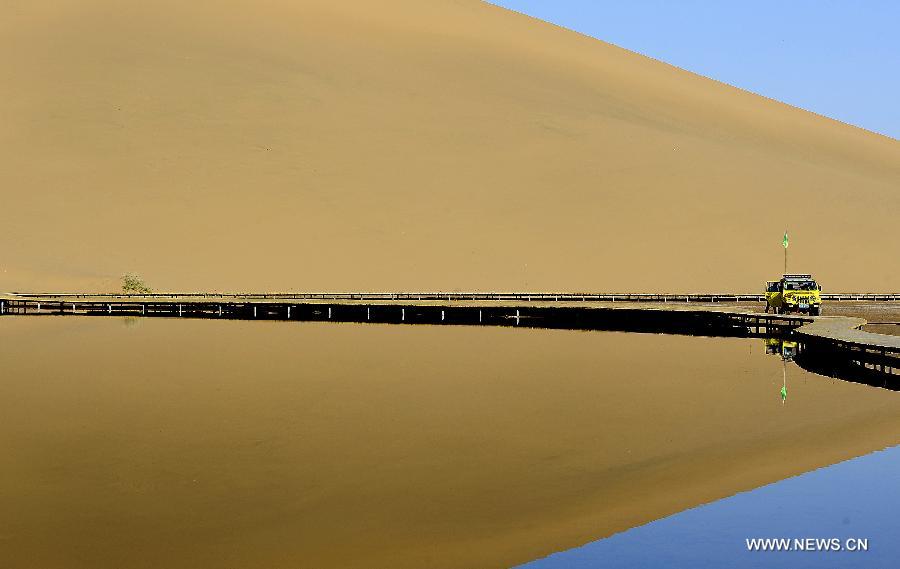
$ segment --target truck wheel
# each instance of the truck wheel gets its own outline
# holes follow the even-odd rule
[[[812,307],[810,310],[810,315],[815,316],[819,316],[821,312],[821,311],[820,307]]]

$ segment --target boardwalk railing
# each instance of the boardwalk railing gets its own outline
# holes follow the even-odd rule
[[[560,302],[714,302],[718,303],[765,302],[764,294],[702,293],[680,294],[639,293],[505,292],[401,292],[397,293],[377,292],[318,293],[314,292],[252,293],[220,293],[196,292],[192,293],[113,294],[93,293],[12,293],[19,298],[45,299],[92,299],[96,298],[113,299],[216,299],[279,300],[289,299],[306,300],[399,301],[472,301]],[[900,293],[830,293],[821,295],[824,301],[889,301],[900,302]]]

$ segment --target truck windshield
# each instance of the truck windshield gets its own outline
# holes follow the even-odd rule
[[[785,281],[784,288],[786,290],[795,290],[806,291],[817,290],[817,282],[809,280],[811,281]]]

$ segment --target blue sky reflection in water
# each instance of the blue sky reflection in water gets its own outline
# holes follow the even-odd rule
[[[592,543],[523,565],[522,569],[574,569],[656,567],[727,568],[849,568],[892,567],[900,557],[900,543],[897,539],[897,512],[900,502],[900,445],[742,493],[662,519]],[[747,551],[747,538],[839,538],[843,544],[845,538],[868,538],[868,551]]]

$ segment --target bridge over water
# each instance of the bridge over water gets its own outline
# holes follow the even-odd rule
[[[650,294],[430,292],[405,293],[271,293],[247,294],[187,293],[134,295],[120,294],[36,294],[14,293],[0,294],[0,315],[73,315],[319,321],[404,324],[515,326],[521,327],[644,332],[711,336],[778,337],[799,342],[798,363],[818,373],[900,390],[900,337],[861,331],[867,321],[861,317],[780,315],[758,312],[764,296],[757,294]],[[823,300],[832,304],[856,301],[900,304],[900,294],[846,293],[823,295]]]

